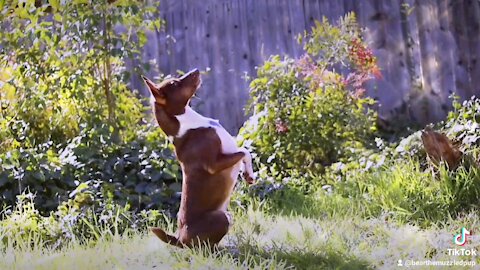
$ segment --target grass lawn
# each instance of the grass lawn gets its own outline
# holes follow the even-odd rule
[[[36,245],[14,248],[3,246],[5,250],[0,255],[0,269],[368,269],[372,268],[387,269],[403,268],[397,266],[399,259],[404,260],[476,260],[468,256],[449,256],[447,248],[455,248],[452,239],[460,226],[478,226],[479,221],[477,217],[473,216],[435,228],[421,229],[415,226],[387,222],[385,218],[378,218],[365,220],[355,216],[330,218],[318,217],[305,218],[300,216],[277,214],[273,216],[252,209],[236,214],[235,223],[230,233],[222,242],[221,250],[213,253],[204,249],[184,250],[171,247],[159,241],[151,233],[142,233],[114,238],[89,245],[71,244],[59,250],[45,250]],[[473,241],[464,248],[478,248],[478,241]],[[432,269],[436,268],[423,266],[415,269]],[[449,266],[441,269],[458,269],[459,267]]]

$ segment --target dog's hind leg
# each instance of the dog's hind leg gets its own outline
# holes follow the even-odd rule
[[[209,243],[212,247],[219,243],[221,240],[227,233],[231,224],[231,218],[229,214],[221,210],[217,210],[208,212],[200,217],[198,221],[193,224],[188,226],[186,234],[183,234],[188,238],[184,239],[179,239],[185,243],[189,243],[189,246],[197,246],[202,243]]]

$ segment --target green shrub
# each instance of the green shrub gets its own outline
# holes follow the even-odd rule
[[[453,111],[449,113],[447,119],[443,125],[443,129],[445,130],[446,134],[460,143],[461,150],[478,158],[480,145],[480,99],[474,96],[473,97],[462,102],[459,101],[458,97],[453,97]]]
[[[317,175],[322,172],[325,166],[337,161],[348,154],[348,149],[352,147],[358,148],[369,145],[375,132],[375,112],[368,107],[375,102],[370,98],[364,96],[363,83],[374,75],[378,75],[375,59],[371,53],[361,41],[354,14],[350,14],[341,20],[338,27],[332,25],[325,19],[321,23],[317,22],[311,33],[304,34],[301,39],[305,41],[304,48],[307,54],[299,59],[272,57],[259,68],[257,76],[250,84],[251,98],[247,109],[254,114],[240,131],[240,136],[243,141],[257,156],[259,164],[266,164],[268,173],[279,179],[297,174],[310,174]],[[346,72],[347,76],[338,72],[339,67]]]
[[[0,152],[22,148],[29,148],[46,143],[59,144],[78,135],[83,127],[94,128],[107,124],[116,140],[131,139],[138,124],[142,122],[144,108],[135,93],[127,88],[130,74],[125,68],[125,62],[135,55],[146,42],[145,31],[161,27],[161,21],[149,18],[157,12],[156,6],[152,6],[145,2],[115,1],[75,1],[71,2],[51,1],[27,1],[20,3],[16,1],[3,1],[0,5],[0,95]],[[142,67],[134,63],[133,68],[138,72]],[[122,25],[122,29],[116,29],[118,25]]]
[[[106,125],[104,128],[84,129],[75,137],[56,151],[55,147],[50,144],[43,144],[31,149],[17,149],[0,154],[0,196],[3,204],[14,205],[16,195],[20,194],[26,189],[37,194],[35,200],[38,209],[43,213],[56,209],[60,202],[67,200],[70,193],[84,183],[96,184],[99,192],[107,192],[109,198],[113,199],[116,203],[124,206],[128,204],[131,209],[138,211],[151,208],[170,209],[174,212],[177,207],[178,199],[175,192],[181,191],[179,181],[181,177],[180,168],[175,160],[166,138],[157,127],[143,128],[136,132],[135,140],[122,143],[117,143],[111,138],[109,129]]]
[[[0,6],[0,78],[0,206],[14,206],[16,196],[27,190],[35,194],[35,209],[42,214],[47,214],[69,198],[74,190],[86,184],[116,204],[138,211],[149,208],[170,209],[175,212],[178,200],[175,192],[179,190],[178,178],[180,169],[174,159],[165,137],[158,128],[148,127],[144,118],[146,109],[135,92],[127,87],[131,74],[126,69],[126,62],[139,53],[139,49],[146,43],[146,30],[161,29],[162,21],[153,18],[158,11],[156,5],[150,2],[112,1],[28,1],[20,3],[16,1],[3,1]],[[140,73],[146,66],[136,61],[131,61],[130,68]]]
[[[460,218],[473,211],[478,211],[478,199],[480,192],[479,139],[479,122],[478,113],[480,106],[480,99],[472,98],[461,103],[455,98],[453,103],[455,110],[450,113],[446,121],[435,125],[435,129],[448,135],[460,148],[465,154],[463,164],[453,171],[448,170],[444,163],[438,166],[428,162],[421,138],[421,131],[417,131],[397,142],[389,143],[379,137],[375,139],[376,147],[366,148],[347,148],[348,154],[327,168],[324,174],[312,177],[296,174],[283,178],[283,183],[275,182],[265,172],[265,166],[261,166],[260,175],[268,180],[257,186],[244,191],[235,197],[244,203],[248,202],[258,204],[270,212],[308,216],[335,218],[339,216],[360,215],[366,218],[380,217],[386,221],[393,220],[405,223],[414,223],[425,227],[434,224],[439,225],[453,218]],[[307,183],[313,187],[306,191],[303,185],[292,185],[292,182]],[[259,201],[250,200],[244,194],[254,195]]]

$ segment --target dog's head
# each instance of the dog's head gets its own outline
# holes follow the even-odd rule
[[[196,91],[201,84],[200,73],[197,68],[178,78],[169,78],[158,84],[154,83],[143,75],[142,77],[152,94],[156,105],[161,106],[169,115],[177,115],[185,113],[185,108]]]

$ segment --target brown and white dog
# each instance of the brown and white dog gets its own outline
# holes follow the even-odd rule
[[[247,183],[253,183],[254,177],[250,153],[245,148],[238,148],[234,139],[216,120],[202,116],[189,107],[190,100],[201,84],[200,74],[197,68],[179,78],[171,78],[157,84],[142,76],[151,92],[155,117],[160,127],[173,141],[177,158],[180,163],[183,174],[181,201],[178,217],[178,232],[177,236],[170,235],[160,228],[152,228],[153,233],[163,241],[179,247],[192,247],[204,242],[214,246],[221,240],[228,231],[231,224],[231,217],[227,210],[231,194],[242,166]]]

